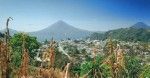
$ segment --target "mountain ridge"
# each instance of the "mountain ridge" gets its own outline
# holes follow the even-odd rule
[[[138,22],[136,23],[130,27],[133,28],[139,28],[137,29],[141,28],[146,29],[150,29],[150,26],[149,26],[146,24],[142,22]]]
[[[129,41],[134,42],[139,41],[146,42],[150,41],[150,29],[147,28],[148,25],[147,25],[143,23],[137,23],[135,24],[130,27],[126,28],[122,28],[111,30],[108,31],[102,34],[103,33],[93,33],[92,36],[91,34],[89,38],[93,40],[97,39],[102,40],[108,39],[110,37],[113,39],[115,39],[123,41]],[[144,25],[144,29],[143,27]]]
[[[91,35],[94,31],[90,31],[77,28],[61,20],[54,23],[55,24],[50,25],[47,27],[43,29],[37,31],[31,32],[25,32],[28,34],[32,36],[38,37],[37,38],[39,41],[50,40],[52,37],[57,40],[61,40],[69,38],[74,39],[79,39],[84,38]],[[133,25],[127,28],[122,28],[111,30],[104,32],[97,32],[96,30],[95,33],[92,37],[93,39],[98,36],[99,37],[105,37],[104,40],[105,39],[110,35],[108,34],[112,34],[114,38],[120,38],[124,39],[125,38],[124,35],[129,35],[131,36],[128,38],[134,38],[135,36],[139,37],[137,36],[142,36],[144,38],[146,38],[141,35],[146,34],[144,35],[149,35],[150,32],[149,27],[148,25],[142,22],[138,22]],[[10,29],[10,34],[12,35],[16,33],[17,33],[19,32],[13,29]],[[2,33],[6,32],[5,31],[5,29],[1,30]],[[98,39],[102,39],[103,38],[96,38]],[[120,34],[120,33],[124,33],[125,34]],[[142,40],[141,38],[138,40]],[[144,39],[147,40],[149,39]],[[117,33],[116,35],[115,33],[116,33]],[[114,33],[115,35],[114,37]],[[129,34],[133,34],[131,35]],[[101,34],[98,34],[99,33]],[[105,36],[104,35],[105,33]],[[118,35],[119,34],[121,35]]]
[[[9,28],[9,31],[11,36],[15,34],[16,33],[18,33],[18,31],[13,29]],[[0,30],[1,33],[5,33],[6,29],[7,28]]]
[[[41,30],[35,32],[31,32],[29,33],[30,35],[38,37],[39,40],[42,41],[44,40],[42,39],[48,39],[48,40],[52,38],[52,37],[56,39],[57,40],[66,39],[67,38],[76,39],[83,38],[87,36],[91,33],[90,31],[77,28],[73,27],[75,26],[70,25],[65,22],[61,20],[62,21],[57,21],[57,22],[49,26],[48,27]],[[45,36],[46,35],[48,36]]]

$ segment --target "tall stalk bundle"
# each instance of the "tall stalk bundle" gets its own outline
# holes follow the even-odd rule
[[[28,78],[28,69],[29,61],[29,57],[27,49],[25,49],[22,57],[22,62],[20,68],[20,75],[19,73],[20,77],[22,77]]]
[[[19,72],[19,76],[20,78],[25,77],[23,78],[28,78],[28,72],[29,62],[29,58],[28,49],[25,48],[25,39],[23,34],[23,45],[22,43],[23,50],[23,54],[20,68]]]
[[[1,78],[6,78],[7,72],[7,66],[8,68],[7,64],[8,66],[7,61],[7,52],[6,48],[7,50],[6,45],[5,43],[1,41],[0,44],[0,61],[1,71],[2,73]]]
[[[68,63],[65,68],[64,70],[64,74],[63,78],[70,78],[69,75],[69,73],[70,63]]]
[[[121,77],[120,74],[122,72],[122,68],[123,70],[125,66],[124,67],[124,62],[123,49],[120,49],[119,43],[118,46],[115,50],[113,47],[113,45],[112,40],[110,40],[108,45],[109,47],[109,55],[106,59],[104,63],[109,65],[110,67],[111,65],[111,71],[113,76],[111,77],[116,78],[120,78]]]
[[[51,47],[49,53],[50,51],[50,66],[53,66],[54,65],[55,57],[54,47]]]
[[[49,48],[47,48],[46,52],[44,52],[42,56],[43,56],[42,59],[43,61],[47,62],[47,68],[49,68],[49,69],[54,66],[55,56],[55,49],[54,51],[55,47],[54,41],[51,41],[50,44]]]
[[[93,61],[95,65],[96,62],[96,57],[97,49],[95,48],[93,48],[93,56],[94,60]]]
[[[9,17],[6,22],[6,26],[5,39],[5,43],[4,41],[0,41],[0,54],[1,58],[0,56],[1,60],[0,58],[1,64],[2,76],[0,77],[5,78],[11,78],[9,77],[10,75],[10,64],[9,66],[10,62],[10,43],[9,45],[10,41],[10,40],[9,36],[10,38],[9,31],[9,27],[8,29],[9,22],[10,20],[14,20],[10,17]]]

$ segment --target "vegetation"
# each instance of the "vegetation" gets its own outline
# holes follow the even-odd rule
[[[149,78],[150,76],[150,71],[149,58],[146,58],[150,51],[149,47],[150,47],[149,43],[148,43],[150,35],[148,31],[143,29],[135,29],[131,28],[115,30],[107,32],[104,34],[93,33],[92,39],[100,39],[104,39],[108,37],[109,35],[113,39],[106,40],[106,44],[102,44],[96,45],[95,41],[91,42],[87,40],[87,44],[85,44],[85,41],[81,41],[82,43],[78,40],[75,40],[71,43],[63,43],[66,45],[60,45],[61,42],[57,42],[52,39],[51,41],[45,40],[45,43],[39,43],[36,38],[24,33],[18,33],[10,37],[9,35],[8,22],[7,23],[7,31],[0,40],[0,78]],[[122,44],[125,42],[119,42],[119,40],[128,41],[132,41],[136,42],[141,41],[140,43],[136,43],[136,45],[135,46],[128,44]],[[79,43],[85,45],[84,48],[80,49],[78,48],[84,47],[80,45],[80,47],[77,46]],[[116,41],[112,40],[114,39],[118,39]],[[10,17],[8,20],[9,21]]]
[[[150,40],[150,31],[149,30],[140,28],[141,29],[131,28],[123,28],[119,29],[107,31],[105,34],[100,33],[96,33],[92,34],[89,38],[93,40],[93,39],[100,40],[104,40],[110,37],[111,35],[111,38],[116,39],[123,41],[128,41],[133,42],[140,41],[145,42],[149,42]]]
[[[89,38],[92,40],[103,40],[104,38],[104,33],[92,33]]]
[[[150,65],[146,65],[141,69],[143,69],[140,75],[140,78],[143,78],[150,77]]]
[[[11,37],[10,42],[10,44],[12,48],[13,53],[12,51],[12,55],[11,62],[12,60],[12,65],[15,66],[19,67],[21,63],[21,57],[22,59],[21,55],[23,54],[23,45],[22,47],[23,41],[23,36],[22,38],[23,33],[17,33],[19,34],[15,34],[15,35]],[[29,56],[31,60],[31,64],[34,64],[32,63],[35,56],[36,56],[36,51],[37,53],[36,49],[38,49],[40,45],[39,44],[39,43],[36,39],[36,37],[32,37],[26,34],[24,35],[25,37],[25,43],[26,41],[25,46],[27,50],[28,48],[29,52]]]
[[[126,59],[126,64],[125,62],[126,66],[126,67],[128,74],[128,76],[131,78],[138,78],[140,73],[141,73],[142,68],[141,61],[138,57],[132,56],[134,57],[129,56],[131,57],[127,56]]]
[[[96,62],[94,64],[94,61],[86,61],[81,64],[81,70],[80,75],[84,77],[86,76],[87,77],[92,78],[92,77],[96,78],[101,77],[102,78],[111,77],[110,65],[109,67],[107,64],[103,64],[103,59],[105,58],[101,56],[97,56],[96,58]]]
[[[129,54],[123,55],[123,50],[119,48],[116,46],[117,42],[111,41],[108,42],[105,47],[107,52],[106,55],[100,55],[95,52],[94,57],[87,57],[86,51],[85,49],[79,51],[76,46],[67,46],[63,47],[69,51],[68,54],[76,60],[71,60],[65,55],[60,52],[58,46],[56,46],[56,42],[52,41],[46,43],[49,44],[49,47],[44,50],[47,51],[43,53],[45,54],[43,57],[43,54],[41,55],[42,59],[41,65],[37,65],[33,64],[34,62],[29,60],[34,60],[34,56],[35,57],[37,52],[36,51],[39,47],[40,46],[35,37],[32,37],[26,34],[20,33],[18,33],[11,37],[10,42],[11,48],[12,46],[11,63],[12,71],[10,75],[15,78],[18,77],[18,78],[25,77],[27,78],[31,76],[38,77],[42,77],[49,78],[47,77],[62,78],[68,78],[72,77],[76,78],[80,77],[87,78],[106,78],[110,77],[117,78],[140,78],[149,77],[149,65],[143,64],[142,59],[141,59],[137,56],[130,56]],[[83,54],[86,54],[84,57],[87,59],[80,61],[82,60],[78,57]],[[1,45],[1,50],[4,46],[2,43]],[[1,63],[6,61],[1,59]],[[3,41],[0,42],[3,43]],[[3,51],[2,49],[1,52]],[[16,71],[19,70],[18,72]]]

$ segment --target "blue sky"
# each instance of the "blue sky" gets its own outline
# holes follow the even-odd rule
[[[132,25],[140,21],[145,22],[145,23],[150,25],[150,0],[0,0],[0,29],[3,29],[5,25],[6,19],[10,16],[14,18],[13,22],[12,20],[10,26],[10,28],[11,28],[22,31],[36,31],[45,28],[59,20],[62,20],[78,28],[94,31],[106,31],[112,29],[127,27]]]

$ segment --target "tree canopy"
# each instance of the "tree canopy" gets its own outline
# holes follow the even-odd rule
[[[17,33],[19,34],[15,34],[15,35],[11,37],[10,42],[10,44],[12,48],[12,61],[14,65],[19,66],[20,64],[22,52],[23,46],[22,48],[23,40],[23,33]],[[29,55],[31,60],[33,60],[36,55],[36,53],[37,51],[35,50],[39,48],[39,43],[36,38],[37,37],[32,37],[26,34],[24,34],[24,39],[25,37],[24,41],[25,39],[25,48],[29,50]]]

